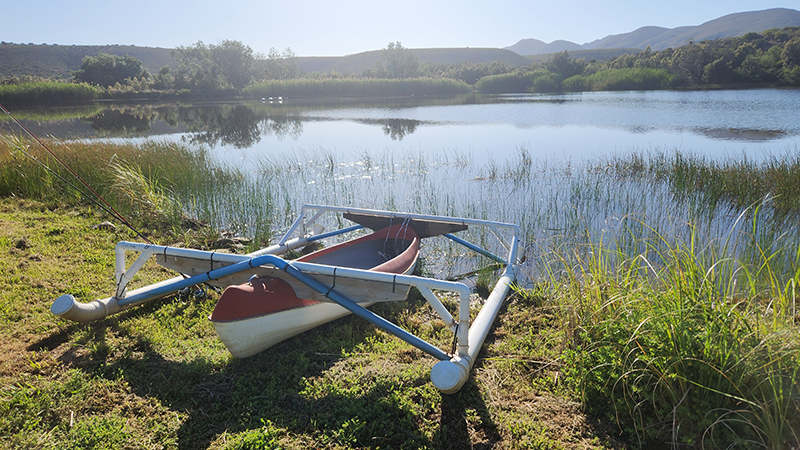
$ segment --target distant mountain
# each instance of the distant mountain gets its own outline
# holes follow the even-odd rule
[[[509,47],[505,47],[505,49],[512,51],[521,55],[534,55],[556,53],[564,51],[568,51],[583,50],[582,46],[573,42],[562,40],[557,40],[550,43],[546,43],[540,40],[534,39],[524,39]]]
[[[774,8],[765,10],[730,14],[696,26],[685,26],[671,29],[653,26],[645,26],[628,33],[612,35],[581,45],[565,41],[555,41],[549,44],[533,39],[524,39],[509,47],[504,47],[525,56],[578,50],[632,48],[644,49],[649,45],[652,50],[663,50],[667,48],[683,46],[692,41],[696,42],[744,35],[749,32],[761,32],[769,29],[793,26],[800,26],[800,11],[784,8]],[[572,44],[578,48],[565,48],[563,43]]]
[[[800,26],[800,11],[784,8],[777,8],[760,11],[736,13],[724,16],[697,26],[688,26],[671,29],[664,29],[659,33],[655,32],[649,27],[641,28],[630,33],[608,37],[585,44],[586,49],[605,48],[614,48],[622,46],[630,47],[645,48],[650,45],[652,50],[662,50],[672,47],[679,47],[687,44],[691,41],[697,42],[744,35],[749,32],[759,32],[774,28],[781,28],[791,26]]]
[[[448,48],[412,49],[421,63],[489,63],[497,61],[512,67],[527,66],[533,61],[542,60],[542,56],[568,50],[572,56],[588,59],[604,60],[624,53],[634,53],[649,46],[654,50],[662,50],[669,47],[678,47],[688,43],[742,35],[749,32],[761,32],[768,29],[800,25],[800,11],[784,8],[774,8],[765,10],[730,14],[697,26],[685,26],[672,29],[652,26],[642,27],[629,33],[608,36],[582,45],[567,41],[559,40],[549,43],[534,39],[524,39],[509,47],[503,48]],[[79,70],[83,57],[106,53],[123,56],[128,55],[138,58],[151,73],[156,73],[166,65],[177,68],[177,63],[171,56],[172,49],[119,45],[84,46],[80,45],[51,45],[17,44],[0,42],[0,79],[15,76],[38,76],[48,78],[71,78],[74,71]],[[361,75],[365,70],[374,68],[381,58],[381,49],[338,57],[298,57],[298,65],[303,72],[337,73],[344,75]]]
[[[488,63],[498,61],[511,67],[526,66],[532,62],[528,59],[508,49],[488,48],[433,48],[431,49],[411,49],[422,64],[433,63],[453,64],[462,62],[473,63]],[[375,50],[339,57],[298,57],[298,66],[302,72],[338,73],[345,75],[359,75],[368,69],[373,69],[382,57],[382,50]]]

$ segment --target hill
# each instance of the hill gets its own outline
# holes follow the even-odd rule
[[[800,26],[800,11],[784,8],[775,8],[766,10],[730,14],[697,26],[685,26],[672,29],[652,26],[642,27],[629,33],[608,36],[582,45],[567,41],[559,40],[549,43],[534,39],[524,39],[507,48],[450,48],[412,49],[422,64],[431,63],[453,64],[462,62],[473,63],[488,63],[498,61],[510,67],[525,66],[548,55],[566,50],[576,58],[603,60],[624,53],[631,53],[649,46],[655,51],[684,45],[689,42],[739,36],[749,32],[761,32],[767,29]],[[176,61],[172,58],[171,49],[148,47],[113,45],[100,46],[15,44],[2,42],[0,46],[0,79],[15,76],[35,76],[47,78],[71,78],[73,72],[80,68],[83,57],[106,53],[123,56],[128,55],[138,58],[151,73],[155,73],[165,66],[176,67]],[[335,73],[346,75],[360,75],[366,70],[374,68],[381,58],[381,49],[338,57],[298,57],[299,68],[304,72]],[[524,57],[541,55],[532,59]]]
[[[175,68],[176,62],[172,58],[170,49],[120,45],[94,46],[73,45],[69,46],[57,45],[12,44],[3,42],[0,46],[0,79],[15,76],[35,76],[49,78],[71,78],[74,71],[79,69],[85,56],[95,56],[101,53],[105,53],[122,56],[128,55],[138,58],[151,73],[155,73],[167,64]]]
[[[589,61],[593,60],[598,61],[604,61],[615,58],[624,54],[637,54],[643,50],[636,48],[610,48],[608,49],[576,50],[570,52],[568,49],[569,57],[577,60],[582,59]],[[561,51],[556,51],[558,52],[525,56],[530,62],[542,62],[551,59],[555,54]]]
[[[653,33],[652,27],[641,28],[633,32],[621,35],[607,37],[584,45],[586,49],[628,47],[635,47],[645,49],[648,45],[654,50],[663,50],[667,48],[683,46],[692,41],[696,42],[743,35],[749,32],[761,32],[769,29],[793,26],[800,26],[800,11],[784,8],[773,8],[768,10],[730,14],[697,26],[688,26],[671,29],[663,29],[658,33]]]
[[[671,29],[653,26],[645,26],[628,33],[612,35],[581,45],[567,41],[555,41],[548,44],[535,39],[524,39],[511,46],[504,48],[522,55],[540,55],[560,52],[566,50],[571,51],[584,50],[630,48],[645,49],[649,45],[652,50],[663,50],[667,48],[683,46],[690,42],[740,36],[750,32],[761,32],[769,29],[800,26],[800,11],[784,8],[774,8],[765,10],[730,14],[707,22],[697,26],[684,26]]]
[[[462,62],[473,63],[488,63],[497,61],[513,67],[530,65],[530,60],[510,50],[493,48],[434,48],[432,49],[411,49],[422,64],[431,63],[453,64]],[[346,75],[359,75],[368,69],[373,69],[382,58],[382,50],[375,50],[339,57],[298,57],[298,64],[301,71],[305,72],[336,73]]]
[[[47,78],[71,78],[74,71],[79,69],[84,57],[105,53],[123,56],[128,55],[138,58],[151,73],[155,73],[167,64],[175,69],[177,62],[172,58],[171,49],[119,45],[97,46],[73,46],[0,43],[0,79],[15,76],[35,76]],[[509,66],[525,66],[530,64],[530,60],[510,50],[493,48],[434,48],[432,49],[412,49],[421,63],[486,63],[499,61]],[[381,50],[375,50],[339,57],[298,57],[298,64],[302,72],[336,73],[346,75],[361,75],[365,70],[374,68],[381,58]]]

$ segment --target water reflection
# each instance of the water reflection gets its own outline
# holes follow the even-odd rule
[[[402,140],[406,135],[414,132],[417,127],[421,122],[416,120],[394,119],[389,119],[384,122],[383,127],[384,134],[390,136],[392,140]]]
[[[132,110],[125,108],[123,109],[106,109],[100,112],[85,118],[83,120],[90,124],[93,129],[97,131],[99,136],[112,137],[145,136],[151,131],[153,123],[157,115],[156,111],[145,108]]]
[[[800,90],[751,90],[747,91],[679,92],[614,92],[570,93],[551,95],[525,94],[502,96],[465,95],[457,97],[362,101],[334,100],[302,103],[293,101],[146,105],[97,105],[92,109],[60,109],[57,113],[30,111],[18,113],[35,133],[63,139],[88,138],[133,138],[154,137],[185,140],[215,148],[240,149],[243,156],[257,158],[265,154],[293,154],[319,147],[334,148],[343,152],[374,148],[402,151],[412,147],[426,152],[441,149],[462,149],[477,155],[497,156],[498,152],[510,153],[520,145],[531,145],[533,153],[576,157],[636,148],[677,148],[711,154],[745,150],[755,144],[767,143],[779,150],[796,145],[795,139],[800,133]],[[8,122],[0,121],[0,128],[15,132]]]
[[[787,133],[783,130],[757,129],[727,128],[695,128],[698,133],[713,139],[720,140],[758,142],[766,142],[786,137]]]
[[[111,107],[79,119],[89,124],[98,137],[143,137],[159,134],[159,131],[188,133],[188,141],[197,144],[206,144],[211,146],[228,145],[241,149],[253,147],[265,136],[274,136],[279,140],[287,137],[298,138],[303,132],[302,119],[298,116],[256,108],[243,104],[228,105],[227,104],[187,106],[165,105],[149,107]]]

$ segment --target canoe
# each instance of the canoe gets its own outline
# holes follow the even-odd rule
[[[351,313],[276,268],[252,277],[248,283],[228,286],[220,297],[210,318],[220,338],[228,350],[236,357],[243,358],[256,354],[288,338]],[[397,224],[301,257],[295,261],[338,267],[358,269],[397,274],[410,274],[416,265],[420,247],[420,237],[414,228],[405,224]],[[315,278],[364,306],[380,301],[403,301],[407,296],[411,286],[371,281],[315,275]]]
[[[192,287],[207,284],[226,289],[210,317],[222,341],[236,357],[248,357],[290,337],[350,313],[354,314],[438,360],[431,370],[431,382],[445,394],[455,393],[463,386],[520,267],[520,228],[513,224],[486,220],[319,205],[303,205],[296,220],[276,243],[246,255],[122,241],[115,246],[115,291],[112,296],[83,303],[67,292],[53,302],[50,312],[63,319],[78,322],[96,321]],[[443,237],[505,266],[474,319],[470,289],[465,283],[412,275],[420,250],[420,239]],[[376,302],[405,300],[411,287],[415,287],[453,335],[454,346],[449,353],[364,307]],[[138,271],[150,260],[181,275],[135,289],[130,289]],[[306,245],[370,228],[372,233],[293,260],[283,258]],[[467,230],[470,226],[480,227],[508,252],[506,257],[496,255],[492,251],[453,234]],[[448,292],[457,299],[457,312],[442,303],[438,295]],[[324,224],[335,222],[345,228],[324,232]],[[345,219],[357,225],[345,226]]]

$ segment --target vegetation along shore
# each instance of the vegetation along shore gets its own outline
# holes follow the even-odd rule
[[[66,178],[68,174],[31,141],[6,136],[0,143],[0,313],[3,350],[0,360],[0,432],[4,448],[225,448],[623,448],[670,444],[688,448],[748,447],[791,448],[800,445],[800,342],[797,288],[800,283],[800,249],[797,225],[800,161],[792,153],[761,162],[711,161],[678,153],[643,153],[597,160],[569,171],[573,199],[597,197],[604,187],[635,183],[637,190],[665,191],[664,201],[698,213],[680,227],[667,228],[645,216],[624,217],[616,233],[593,234],[589,218],[571,217],[553,239],[532,240],[533,284],[519,287],[507,302],[471,380],[457,396],[440,394],[426,379],[433,359],[356,318],[347,318],[313,330],[255,357],[236,361],[224,350],[207,319],[218,294],[210,290],[205,298],[177,296],[91,324],[72,324],[57,320],[48,312],[51,301],[68,290],[86,301],[113,290],[114,244],[136,236],[123,227],[94,227],[109,218],[31,156]],[[47,143],[51,148],[151,240],[159,243],[211,248],[220,237],[220,204],[228,205],[226,225],[244,222],[236,215],[254,213],[263,220],[247,228],[252,247],[261,247],[284,222],[278,220],[285,203],[281,180],[305,176],[298,168],[264,163],[261,171],[274,189],[208,157],[202,148],[172,143]],[[446,347],[448,334],[419,294],[404,303],[378,305],[383,315]],[[541,172],[525,151],[504,171],[499,167],[484,183],[523,183]],[[730,231],[717,237],[702,232],[709,210],[732,215]],[[136,282],[147,283],[164,278],[164,270],[147,266]],[[341,179],[342,165],[322,160],[331,179]]]
[[[0,82],[0,105],[58,105],[89,101],[99,98],[113,99],[252,98],[282,97],[303,98],[424,96],[429,95],[450,95],[475,90],[485,93],[559,92],[563,91],[736,88],[751,87],[800,86],[800,27],[787,27],[729,38],[698,42],[659,51],[646,50],[622,54],[599,61],[573,58],[565,51],[523,66],[501,62],[421,63],[414,51],[394,41],[381,51],[378,61],[358,75],[342,75],[335,72],[303,72],[299,69],[298,58],[290,49],[280,52],[274,49],[266,56],[255,55],[250,47],[238,41],[227,40],[215,45],[208,45],[201,42],[172,50],[172,63],[151,74],[136,57],[105,54],[85,57],[81,65],[68,76],[8,76]]]

